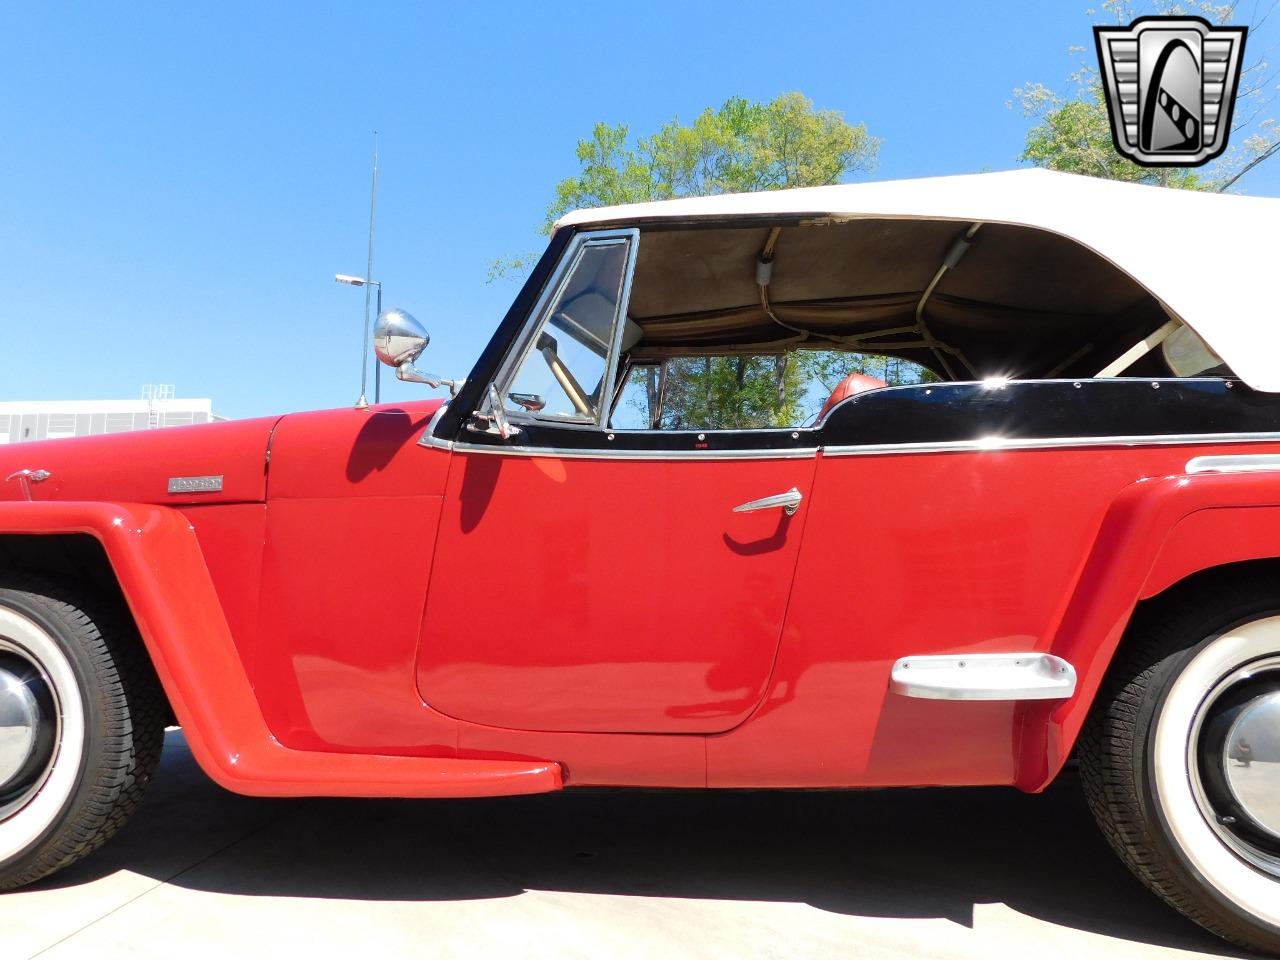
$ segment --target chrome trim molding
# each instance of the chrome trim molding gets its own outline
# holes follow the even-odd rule
[[[418,443],[423,446],[446,450],[451,450],[454,442],[434,437],[436,427],[448,408],[449,404],[446,400],[429,419],[423,434]]]
[[[1225,433],[1221,434],[1185,434],[1011,439],[993,437],[970,440],[917,443],[838,446],[822,447],[824,457],[953,452],[990,452],[1113,446],[1133,447],[1148,446],[1280,442],[1280,433]]]
[[[640,240],[638,227],[626,232],[627,254],[614,321],[614,329],[605,369],[606,384],[600,395],[600,400],[596,423],[603,429],[611,420],[614,402],[618,399],[615,389],[616,378],[620,371],[621,345],[628,316],[629,302]]]
[[[1194,457],[1186,463],[1185,472],[1189,474],[1215,473],[1263,472],[1280,470],[1280,454],[1245,454],[1241,455],[1213,455]]]
[[[773,450],[662,451],[654,450],[621,450],[544,447],[503,447],[448,441],[433,436],[434,426],[443,412],[443,406],[432,419],[419,443],[424,446],[492,454],[588,459],[693,460],[776,459],[798,459],[812,456],[820,450],[824,457],[839,457],[939,453],[1019,451],[1029,450],[1121,446],[1125,447],[1280,442],[1280,433],[1250,434],[1165,435],[1110,437],[1056,438],[996,441],[991,439],[930,443],[816,447]],[[1192,458],[1187,465],[1187,473],[1280,470],[1280,454],[1274,455],[1223,455]],[[1246,461],[1263,460],[1274,457],[1274,465],[1224,466],[1221,461]]]
[[[454,441],[450,447],[457,452],[567,459],[624,460],[692,460],[696,461],[733,460],[796,459],[813,458],[818,448],[771,450],[722,450],[718,451],[700,450],[671,451],[657,450],[616,450],[569,448],[500,446]]]
[[[1067,699],[1074,695],[1077,681],[1076,671],[1070,663],[1051,654],[1029,652],[1024,653],[937,655],[905,657],[895,662],[891,670],[890,690],[897,694],[914,698],[947,700],[1000,701]]]

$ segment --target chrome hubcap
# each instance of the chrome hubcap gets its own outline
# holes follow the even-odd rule
[[[1271,657],[1247,665],[1222,678],[1201,705],[1192,746],[1193,787],[1203,815],[1227,846],[1255,867],[1280,878],[1280,657]]]
[[[58,739],[58,710],[52,687],[40,666],[22,650],[0,637],[0,821],[16,812],[39,790],[52,766]]]
[[[1228,783],[1235,800],[1253,824],[1273,837],[1280,839],[1280,691],[1256,697],[1243,706],[1228,733],[1223,748],[1222,762]]]
[[[4,789],[22,770],[34,752],[41,722],[36,697],[16,673],[0,668],[0,789]]]

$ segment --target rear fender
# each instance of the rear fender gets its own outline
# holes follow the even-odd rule
[[[1189,575],[1229,563],[1280,556],[1280,476],[1274,473],[1203,474],[1142,479],[1124,489],[1108,510],[1048,650],[1074,664],[1078,675],[1077,693],[1067,701],[1026,702],[1021,708],[1017,786],[1028,791],[1041,791],[1054,779],[1070,754],[1137,603],[1164,591]]]
[[[552,762],[391,756],[299,751],[283,747],[269,732],[236,649],[191,525],[180,512],[164,506],[123,503],[57,502],[0,502],[0,534],[88,534],[101,542],[194,757],[209,776],[224,787],[245,794],[269,796],[327,795],[425,797],[505,795],[544,792],[561,787],[561,767]]]

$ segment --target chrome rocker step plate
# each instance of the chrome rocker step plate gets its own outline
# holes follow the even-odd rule
[[[1026,653],[916,656],[900,658],[891,670],[890,690],[906,697],[929,699],[990,701],[1068,699],[1075,693],[1077,672],[1069,662],[1050,654],[1030,652]]]

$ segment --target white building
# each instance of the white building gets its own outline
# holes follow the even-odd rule
[[[200,423],[221,419],[212,413],[212,400],[174,398],[172,386],[144,390],[144,398],[132,400],[62,401],[0,401],[0,444],[121,432]]]

